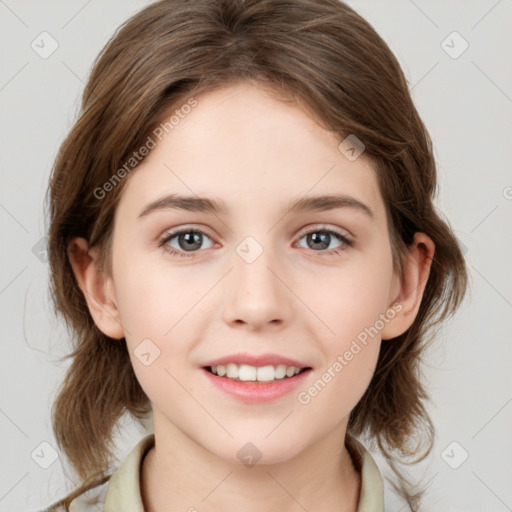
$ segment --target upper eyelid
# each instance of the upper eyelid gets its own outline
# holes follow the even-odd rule
[[[303,228],[299,233],[300,237],[308,233],[316,231],[331,231],[341,236],[351,239],[355,238],[347,229],[343,228],[330,226],[324,223],[320,223],[320,224],[307,227]]]

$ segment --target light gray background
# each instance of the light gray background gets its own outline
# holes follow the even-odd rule
[[[431,481],[423,510],[498,512],[512,510],[512,398],[510,322],[512,310],[512,148],[512,0],[435,1],[417,0],[353,0],[348,2],[373,25],[398,57],[412,86],[415,102],[433,138],[438,163],[440,191],[437,202],[463,245],[471,274],[471,292],[457,316],[445,325],[426,361],[425,374],[432,397],[430,409],[437,431],[435,448],[426,462],[411,470],[412,476]],[[51,167],[59,146],[78,114],[79,99],[93,60],[118,25],[149,2],[139,0],[100,2],[96,0],[50,1],[0,0],[1,67],[0,71],[1,139],[0,166],[2,174],[0,201],[2,256],[0,271],[0,304],[2,337],[0,419],[2,462],[0,469],[0,511],[37,511],[73,489],[64,455],[57,459],[45,470],[40,465],[51,462],[51,449],[44,442],[57,449],[50,425],[50,406],[68,363],[56,364],[56,359],[68,351],[67,334],[60,321],[53,319],[47,293],[47,264],[35,248],[47,230],[42,214],[43,198]],[[118,456],[121,461],[146,432],[128,423],[119,442]],[[48,31],[60,46],[45,60],[30,47],[43,31]],[[452,36],[443,42],[455,30],[470,44],[465,52],[453,59],[462,42]],[[387,496],[387,511],[398,512],[403,505]],[[466,453],[470,456],[455,470]]]

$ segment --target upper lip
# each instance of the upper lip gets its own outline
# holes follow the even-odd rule
[[[274,366],[283,365],[291,367],[296,367],[300,369],[309,368],[309,366],[300,361],[276,354],[269,354],[253,355],[246,353],[239,353],[235,354],[229,355],[217,359],[208,361],[201,366],[206,367],[231,364],[230,363],[239,365],[244,364],[252,366],[259,367],[270,365]]]

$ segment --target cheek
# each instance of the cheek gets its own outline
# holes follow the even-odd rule
[[[176,397],[177,402],[184,399],[183,390],[172,376],[180,382],[185,382],[185,376],[190,369],[190,353],[200,335],[202,327],[201,319],[207,319],[207,302],[206,297],[212,281],[198,279],[198,273],[184,267],[170,268],[170,265],[148,265],[146,261],[140,262],[135,253],[118,261],[116,281],[116,296],[122,323],[126,333],[126,341],[135,373],[142,387],[151,400],[158,404],[159,397]],[[202,282],[208,282],[203,287]]]
[[[324,324],[329,329],[321,329],[324,334],[336,341],[329,344],[339,350],[348,342],[375,325],[390,306],[388,303],[391,268],[386,268],[386,264],[378,263],[372,266],[371,261],[366,263],[360,260],[357,263],[332,274],[331,278],[327,280],[322,289],[322,294],[319,289],[314,296],[310,296],[312,309],[319,312]],[[377,326],[381,329],[382,327],[379,322]],[[376,332],[372,328],[372,333]]]
[[[187,314],[196,312],[194,306],[198,301],[208,290],[207,286],[202,287],[196,273],[195,275],[184,268],[172,268],[168,265],[154,266],[145,261],[139,262],[135,254],[129,259],[125,259],[118,267],[118,276],[116,280],[116,294],[118,301],[119,311],[125,328],[132,336],[165,339],[172,336],[174,330],[179,329],[181,321],[186,320]]]
[[[170,277],[163,278],[161,274],[153,269],[144,271],[141,267],[134,266],[138,271],[124,274],[115,290],[119,292],[118,303],[122,321],[126,331],[126,341],[135,375],[142,388],[156,408],[172,408],[189,402],[189,396],[180,384],[186,381],[185,377],[190,369],[186,364],[190,337],[187,333],[190,320],[187,316],[197,299],[192,302],[192,296],[197,297],[196,293]]]
[[[379,341],[375,340],[372,345],[364,346],[360,343],[351,344],[349,349],[338,354],[324,367],[315,372],[315,378],[310,381],[307,387],[299,391],[296,398],[304,418],[311,423],[315,423],[315,418],[324,418],[322,429],[328,431],[348,417],[363,395],[368,387],[372,378],[379,351]]]
[[[336,273],[324,289],[324,293],[311,296],[311,309],[319,312],[323,327],[316,334],[325,357],[322,366],[316,373],[313,385],[302,390],[303,394],[298,396],[298,403],[311,408],[311,412],[327,407],[332,407],[333,418],[343,418],[355,406],[369,385],[377,362],[381,343],[381,331],[384,326],[394,315],[388,314],[388,306],[389,285],[391,274],[391,259],[384,260],[370,256],[364,261],[360,260],[350,268],[345,268]]]

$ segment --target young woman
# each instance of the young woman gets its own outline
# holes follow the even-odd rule
[[[51,278],[56,307],[75,334],[72,362],[53,408],[53,425],[57,441],[81,479],[78,489],[46,510],[81,511],[95,505],[106,512],[223,511],[383,511],[383,481],[377,465],[361,441],[379,448],[397,475],[395,486],[415,511],[421,495],[402,475],[396,463],[423,459],[432,447],[433,427],[423,405],[427,395],[419,377],[420,356],[436,325],[457,309],[466,291],[466,265],[451,229],[435,210],[436,170],[431,141],[411,99],[403,72],[386,44],[366,21],[339,0],[164,0],[148,6],[122,26],[99,55],[84,92],[81,115],[59,151],[49,186]],[[142,439],[118,469],[111,468],[116,426],[125,413],[140,421],[151,416],[154,432]]]

